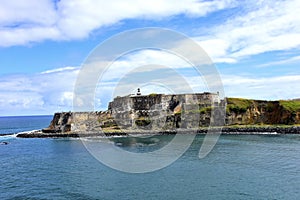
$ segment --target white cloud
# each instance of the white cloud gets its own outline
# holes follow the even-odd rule
[[[57,15],[55,11],[54,6],[51,0],[36,0],[18,1],[2,0],[0,7],[0,26],[5,27],[17,26],[21,26],[31,28],[28,26],[34,25],[45,26],[49,26],[54,25],[57,19]]]
[[[283,59],[279,61],[270,62],[263,64],[257,65],[257,67],[266,67],[280,65],[289,64],[293,63],[298,62],[300,61],[300,56],[295,56],[291,57],[287,59]]]
[[[42,41],[46,39],[58,39],[62,36],[60,36],[61,33],[55,27],[51,27],[45,26],[46,27],[40,26],[35,26],[29,28],[25,27],[15,28],[4,28],[0,29],[0,46],[7,47],[17,45],[25,45],[29,43]]]
[[[98,71],[105,71],[101,78],[104,82],[111,81],[116,79],[120,79],[128,74],[135,72],[135,73],[140,72],[151,72],[153,68],[155,69],[156,70],[158,66],[172,68],[170,69],[174,69],[187,68],[192,66],[180,57],[172,53],[160,50],[153,50],[147,49],[145,50],[135,51],[122,56],[117,60],[111,62],[113,63],[103,61],[99,61],[97,58],[95,62],[87,63],[85,64],[88,69],[92,69],[85,72],[89,74],[95,73],[95,69],[102,68]],[[147,66],[151,64],[154,68]],[[88,82],[89,77],[85,78]],[[104,69],[104,67],[108,67],[108,69]]]
[[[233,97],[239,97],[257,99],[277,100],[282,99],[294,99],[300,97],[300,88],[299,84],[300,80],[300,75],[272,76],[274,77],[252,77],[232,75],[222,75],[222,81],[224,85],[225,91],[226,96]]]
[[[9,75],[4,77],[0,77],[0,115],[15,115],[38,114],[50,114],[57,111],[68,110],[72,110],[72,96],[75,82],[79,69],[75,67],[66,67],[65,70],[61,69],[54,70],[50,73],[42,73],[31,75]]]
[[[72,110],[73,96],[74,85],[78,74],[79,69],[75,67],[73,70],[54,70],[50,73],[43,73],[32,75],[13,75],[4,77],[0,77],[0,116],[7,115],[45,114],[50,114],[54,112]],[[137,84],[133,81],[127,83],[125,79],[120,83],[117,81],[106,81],[96,88],[95,95],[95,105],[97,110],[106,110],[108,101],[111,101],[112,97],[120,94],[125,95],[129,93],[134,92],[136,88],[142,86],[142,93],[149,93],[162,91],[172,93],[185,92],[189,90],[189,86],[195,92],[209,91],[203,79],[195,73],[189,74],[179,74],[174,72],[166,74],[158,73],[156,77],[150,82],[145,82],[141,81]],[[300,75],[275,76],[271,77],[254,77],[231,75],[222,75],[222,80],[225,91],[225,95],[231,97],[239,97],[257,99],[268,99],[272,100],[283,99],[292,99],[300,97],[300,90],[299,85],[300,79]],[[151,76],[154,72],[149,73],[146,71],[143,76]],[[138,69],[137,73],[142,73]],[[136,77],[142,78],[137,75]]]
[[[2,0],[0,6],[0,46],[25,45],[32,42],[39,42],[45,40],[66,40],[79,39],[87,37],[94,31],[102,27],[108,26],[120,22],[125,19],[151,19],[158,20],[165,17],[181,14],[191,17],[198,17],[205,16],[212,12],[232,7],[236,7],[241,10],[228,17],[225,22],[214,27],[209,26],[203,35],[203,29],[195,38],[212,58],[214,62],[221,63],[231,63],[236,62],[244,57],[276,50],[288,50],[300,47],[300,20],[298,20],[298,12],[300,9],[300,1],[296,0],[282,1],[263,0],[255,2],[242,2],[231,0],[216,1],[174,0],[155,0],[151,1],[137,0],[128,1],[116,0],[111,1],[73,0],[62,0],[57,2],[48,0],[30,0],[23,2],[7,0]]]
[[[58,10],[60,17],[60,19],[57,24],[64,34],[69,38],[80,38],[85,37],[92,31],[100,27],[113,24],[125,19],[137,18],[158,19],[178,14],[183,14],[197,16],[203,16],[214,11],[223,9],[231,5],[232,1],[228,0],[222,1],[202,1],[188,0],[184,1],[178,0],[154,0],[150,1],[138,0],[124,1],[120,0],[106,1],[94,1],[88,0],[84,1],[80,0],[63,0],[58,3]]]
[[[224,24],[218,25],[210,30],[210,34],[202,37],[204,47],[208,52],[213,52],[212,55],[216,54],[216,48],[218,57],[223,57],[229,59],[224,62],[242,59],[244,57],[277,50],[289,50],[300,47],[300,21],[298,15],[300,8],[300,1],[296,0],[282,1],[263,0],[256,3],[249,2],[249,6],[244,6],[244,2],[240,2],[240,7],[244,9],[243,13],[228,19]],[[206,47],[205,42],[218,41],[214,46],[215,50],[211,51],[211,47]]]
[[[66,67],[58,68],[50,70],[48,70],[40,73],[43,74],[47,74],[54,73],[63,72],[70,71],[79,70],[79,68],[77,67],[73,67],[70,66]]]
[[[296,50],[300,48],[300,21],[298,15],[300,8],[300,0],[279,1],[263,0],[255,2],[222,1],[168,0],[156,0],[150,1],[138,0],[126,1],[116,0],[110,1],[72,0],[62,0],[55,4],[51,1],[44,0],[10,1],[2,0],[0,6],[0,46],[24,45],[45,40],[68,40],[86,38],[94,31],[102,27],[112,25],[126,19],[151,19],[158,20],[165,17],[181,14],[191,17],[204,16],[212,12],[236,6],[241,10],[231,15],[222,25],[218,24],[213,27],[209,25],[206,32],[201,31],[193,37],[216,63],[232,63],[237,62],[245,57],[267,52],[279,50]],[[34,75],[10,75],[6,77],[0,77],[0,116],[4,112],[14,114],[18,113],[22,114],[49,113],[56,111],[71,109],[73,89],[79,68],[73,67],[65,67],[47,71]],[[233,75],[222,75],[226,96],[231,96],[261,99],[286,99],[300,97],[299,75],[292,76],[252,77]],[[117,60],[106,73],[104,77],[104,83],[99,90],[105,98],[98,102],[102,110],[110,99],[110,94],[116,84],[116,80],[123,77],[130,72],[140,66],[154,63],[172,67],[177,70],[181,70],[187,66],[186,62],[180,58],[163,52],[146,50],[129,55],[125,59]],[[288,55],[283,59],[259,65],[261,67],[299,62],[299,55],[292,57]],[[203,83],[191,76],[187,80],[193,88],[203,88]],[[173,77],[168,77],[171,84],[180,87]],[[139,69],[145,72],[147,69]],[[132,88],[136,87],[133,83]]]
[[[184,14],[190,16],[204,16],[209,13],[229,7],[233,5],[232,0],[214,1],[202,1],[188,0],[184,1],[178,0],[154,0],[150,1],[138,0],[127,1],[119,0],[107,1],[101,0],[97,1],[87,0],[63,0],[55,2],[48,0],[28,0],[23,2],[8,0],[2,0],[0,6],[0,46],[4,46],[24,45],[33,42],[38,42],[49,39],[52,40],[62,40],[79,39],[88,37],[91,32],[104,26],[108,26],[126,19],[138,18],[151,19],[158,19],[179,14]]]
[[[196,41],[197,39],[199,44],[211,58],[213,62],[218,63],[234,63],[237,61],[233,58],[228,57],[227,52],[226,50],[230,47],[229,44],[230,46],[229,42],[226,41],[221,39],[211,39],[201,40],[201,38],[195,38]]]

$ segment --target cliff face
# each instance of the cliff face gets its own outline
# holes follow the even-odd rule
[[[284,125],[300,124],[300,101],[269,101],[253,100],[234,98],[227,98],[226,121],[226,125],[232,125],[239,124],[237,125],[260,124],[286,124]]]
[[[45,132],[67,132],[71,131],[78,132],[98,132],[104,129],[112,131],[120,129],[127,130],[172,130],[178,128],[191,128],[206,127],[210,125],[211,121],[211,113],[214,107],[223,106],[227,103],[225,125],[251,125],[274,124],[284,124],[289,125],[296,124],[300,124],[300,101],[267,101],[232,98],[228,98],[224,101],[220,101],[213,95],[205,93],[194,96],[190,95],[168,95],[154,94],[146,96],[123,97],[119,97],[109,104],[109,111],[93,112],[78,112],[74,113],[70,112],[56,113],[48,128],[42,130]]]
[[[102,128],[109,127],[113,129],[116,125],[114,121],[111,116],[111,112],[107,111],[103,112],[69,112],[55,113],[53,119],[48,127],[42,130],[45,133],[60,133],[73,131],[74,132],[97,132],[101,130]]]
[[[52,133],[61,132],[67,132],[71,131],[71,125],[73,122],[72,117],[72,113],[70,112],[65,112],[63,113],[55,113],[52,120],[47,128],[43,129],[43,132],[47,133],[52,132]]]

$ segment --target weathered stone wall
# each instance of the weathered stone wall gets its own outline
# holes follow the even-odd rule
[[[46,132],[56,133],[73,131],[74,132],[94,132],[101,131],[103,127],[112,127],[116,125],[115,121],[113,120],[112,115],[110,111],[102,111],[100,112],[69,112],[55,113],[53,119],[48,127],[42,130],[43,132],[48,133]]]
[[[197,127],[199,122],[199,114],[197,114],[199,108],[210,107],[214,105],[218,106],[220,102],[217,94],[205,93],[199,94],[183,94],[169,95],[159,94],[143,95],[120,97],[115,98],[113,102],[111,102],[109,107],[112,111],[112,115],[119,127],[123,129],[149,129],[153,130],[183,128]],[[206,118],[199,124],[208,126],[210,121]]]
[[[132,103],[131,109],[136,110],[147,110],[160,109],[156,107],[157,108],[153,107],[156,105],[160,105],[162,101],[162,94],[151,94],[153,95],[141,96],[143,95],[135,96],[131,97],[132,101],[133,105]]]

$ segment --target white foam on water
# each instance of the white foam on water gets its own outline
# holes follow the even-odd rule
[[[41,130],[31,130],[29,131],[25,131],[19,132],[15,135],[22,134],[28,134],[33,133]]]
[[[0,136],[0,141],[4,141],[14,139],[17,137],[17,134],[11,134],[7,135],[4,135]]]
[[[31,130],[29,131],[24,131],[13,134],[1,135],[0,137],[0,141],[10,140],[12,139],[16,139],[18,134],[28,134],[33,133],[41,130]]]

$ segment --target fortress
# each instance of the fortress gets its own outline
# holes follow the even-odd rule
[[[49,132],[88,131],[96,132],[105,129],[116,130],[120,129],[125,130],[171,130],[179,128],[194,128],[199,126],[208,126],[210,123],[210,115],[209,113],[212,107],[225,106],[224,100],[220,99],[218,93],[208,93],[208,92],[192,94],[156,94],[142,95],[139,88],[137,94],[114,98],[112,102],[109,101],[108,110],[104,111],[90,112],[78,112],[74,113],[70,112],[59,113],[55,113],[54,117],[49,127],[43,130],[43,132]],[[205,114],[200,117],[199,112]]]
[[[141,95],[139,88],[136,95],[130,95],[122,97],[117,97],[111,102],[109,104],[108,108],[119,127],[127,129],[136,128],[139,126],[139,128],[158,129],[187,128],[191,128],[195,126],[194,120],[200,121],[199,119],[195,119],[195,112],[199,111],[199,109],[211,108],[212,106],[216,107],[224,104],[224,101],[220,100],[218,93],[207,93],[209,92],[192,94],[174,94],[170,95],[164,94],[159,94]],[[189,111],[189,117],[185,116],[185,123],[181,123],[183,118],[182,117],[183,113],[187,114]],[[208,125],[208,121],[205,124],[201,123],[203,125]]]
[[[259,126],[264,125],[295,125],[300,124],[300,100],[287,100],[273,101],[232,98],[220,99],[219,94],[206,92],[193,94],[154,94],[144,95],[138,90],[137,94],[120,97],[116,97],[110,102],[106,111],[83,112],[67,112],[55,113],[53,119],[48,127],[42,130],[45,133],[59,133],[63,132],[82,133],[100,133],[104,131],[112,133],[120,131],[130,132],[149,131],[171,131],[179,129],[197,129],[211,126],[251,125]],[[222,120],[216,120],[213,116],[218,109],[222,111]]]

